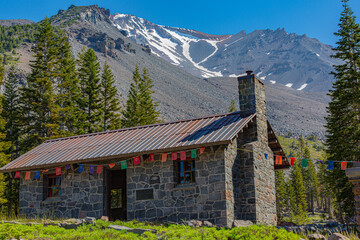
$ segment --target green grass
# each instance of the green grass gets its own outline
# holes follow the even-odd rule
[[[185,239],[199,240],[206,239],[228,239],[232,240],[239,239],[263,239],[267,240],[278,239],[283,239],[296,240],[301,238],[298,234],[290,233],[283,229],[278,229],[272,226],[256,225],[244,228],[235,228],[231,229],[210,227],[194,228],[188,226],[178,225],[165,225],[146,223],[133,221],[129,222],[123,222],[117,221],[114,223],[97,220],[95,226],[88,225],[84,225],[75,230],[68,230],[55,226],[45,226],[42,224],[27,226],[29,225],[18,225],[6,223],[0,223],[0,240],[13,238],[18,239],[22,238],[27,239],[61,239],[65,240],[76,239],[87,239],[89,240],[102,239],[159,239]],[[139,236],[132,233],[128,233],[107,228],[110,224],[115,224],[125,226],[132,228],[140,228],[153,229],[157,230],[157,234],[147,232]]]

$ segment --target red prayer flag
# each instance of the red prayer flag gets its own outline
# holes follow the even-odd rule
[[[31,172],[26,172],[25,176],[25,180],[30,180]]]
[[[162,156],[162,162],[166,162],[167,158],[167,153],[163,153]]]
[[[102,173],[103,166],[101,165],[97,165],[97,169],[96,173],[100,174],[101,173]]]
[[[62,175],[61,174],[61,167],[57,167],[56,170],[56,176]]]
[[[15,171],[15,175],[14,178],[20,178],[20,172],[18,170],[16,173]]]
[[[112,163],[107,165],[111,168],[113,168],[115,165],[115,163]]]
[[[186,160],[186,152],[184,151],[182,152],[180,152],[180,159],[182,160]]]
[[[177,160],[177,152],[173,152],[172,155],[172,160]]]
[[[295,162],[295,158],[291,157],[290,156],[291,166],[294,166]]]
[[[347,162],[341,162],[341,170],[346,170],[347,166]]]
[[[134,165],[136,165],[140,164],[140,158],[141,157],[137,156],[133,158],[134,162]]]
[[[152,162],[154,161],[154,154],[150,154],[149,157],[149,161]]]
[[[205,147],[201,147],[200,150],[200,154],[204,153],[205,149]]]
[[[49,171],[50,170],[43,170],[42,173],[45,173]]]
[[[281,165],[282,163],[282,156],[276,156],[276,165]]]

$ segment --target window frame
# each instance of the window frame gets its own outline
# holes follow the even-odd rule
[[[61,175],[52,174],[43,175],[45,176],[45,199],[52,198],[56,198],[61,196]],[[54,188],[58,189],[58,195],[55,196],[53,195],[53,191],[51,191],[51,195],[49,190],[52,188],[54,189]],[[59,178],[59,185],[56,185],[57,178]],[[52,183],[50,186],[49,182],[51,178],[52,179]]]
[[[195,184],[196,182],[196,173],[195,175],[196,169],[195,158],[187,157],[186,160],[178,160],[174,161],[174,173],[175,181],[177,185],[182,185]],[[190,162],[190,170],[186,170],[185,163],[187,163]],[[190,178],[191,178],[189,182],[186,182],[186,174],[190,174]],[[181,171],[181,164],[183,164],[183,171]],[[180,175],[183,173],[183,176]]]

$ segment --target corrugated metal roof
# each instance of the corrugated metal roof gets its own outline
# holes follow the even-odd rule
[[[8,172],[18,170],[26,170],[43,168],[62,165],[68,163],[75,163],[88,162],[94,160],[99,160],[134,156],[138,155],[163,151],[174,151],[184,149],[216,144],[224,144],[230,142],[237,134],[256,114],[243,118],[237,113],[226,114],[173,122],[143,126],[76,136],[51,140],[47,141],[26,153],[0,169],[0,172]]]

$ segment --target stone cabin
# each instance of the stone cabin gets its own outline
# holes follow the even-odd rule
[[[159,221],[167,221],[178,222],[192,219],[209,221],[219,226],[231,226],[234,220],[249,220],[255,222],[276,225],[275,171],[289,167],[289,163],[267,119],[264,84],[249,71],[246,75],[238,78],[240,111],[238,112],[200,118],[109,131],[57,139],[47,141],[26,153],[0,169],[2,173],[7,172],[14,176],[20,173],[20,194],[19,211],[21,216],[32,217],[75,218],[108,216],[112,219]],[[282,156],[282,163],[274,165],[274,155]],[[139,157],[140,163],[135,165],[134,157]],[[102,171],[97,173],[97,165],[103,166]],[[120,161],[126,161],[127,167],[121,166]],[[61,175],[54,170],[61,166]],[[112,162],[116,165],[110,168]]]

